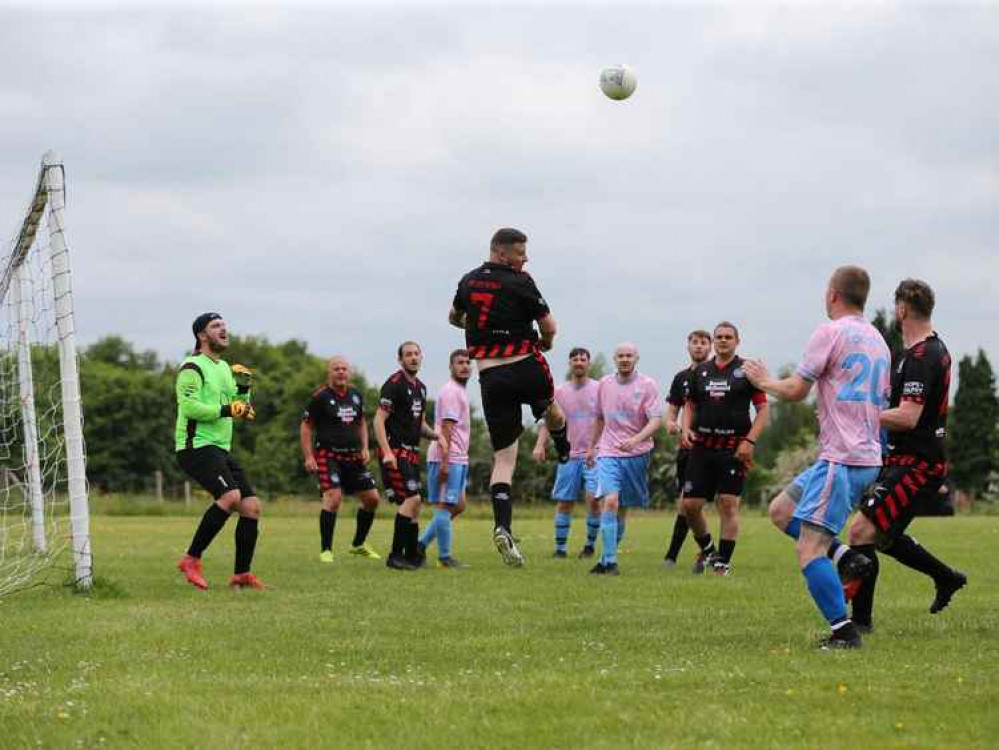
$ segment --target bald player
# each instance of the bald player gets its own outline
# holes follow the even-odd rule
[[[649,500],[648,473],[651,452],[654,445],[652,437],[661,426],[664,407],[657,381],[638,372],[639,351],[633,343],[625,342],[617,346],[613,355],[617,373],[601,378],[597,394],[596,419],[586,461],[592,466],[595,460],[597,471],[597,495],[601,501],[601,520],[600,533],[603,547],[600,561],[590,570],[592,574],[618,575],[617,550],[624,533],[627,508],[647,506]]]
[[[317,476],[322,498],[320,515],[321,563],[334,562],[332,546],[337,517],[344,494],[355,495],[360,502],[356,517],[356,530],[349,553],[373,559],[381,558],[366,542],[380,500],[374,477],[366,466],[370,458],[368,446],[368,430],[364,415],[363,394],[350,384],[351,368],[345,357],[337,355],[328,360],[327,382],[313,392],[303,415],[300,430],[300,440],[305,469]]]

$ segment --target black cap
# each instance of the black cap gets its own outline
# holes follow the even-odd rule
[[[216,312],[205,312],[198,316],[194,321],[192,325],[192,329],[195,337],[196,349],[199,343],[197,338],[199,333],[203,331],[212,321],[222,319],[222,315]]]

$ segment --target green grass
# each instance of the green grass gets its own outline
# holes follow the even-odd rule
[[[290,514],[265,519],[255,569],[274,589],[234,594],[225,589],[233,552],[230,527],[204,558],[212,589],[202,594],[184,584],[172,567],[194,529],[195,517],[95,517],[93,530],[100,585],[88,598],[52,586],[0,599],[0,747],[46,747],[601,748],[643,747],[940,748],[995,747],[999,735],[996,577],[999,518],[983,516],[916,520],[913,531],[930,547],[971,574],[971,584],[943,614],[927,614],[933,586],[923,578],[884,559],[874,633],[858,653],[819,653],[813,645],[824,629],[795,567],[791,544],[757,515],[746,518],[732,578],[699,577],[658,567],[671,518],[657,513],[630,521],[618,579],[588,576],[585,561],[550,559],[551,520],[536,516],[517,525],[531,564],[523,570],[504,569],[490,546],[487,520],[462,518],[456,525],[456,555],[472,565],[469,570],[396,573],[377,563],[342,555],[333,567],[316,562],[317,525],[311,516]],[[342,513],[336,551],[344,550],[353,529],[352,513]],[[392,524],[385,514],[376,523],[373,542],[384,550]],[[577,516],[572,542],[584,531]]]

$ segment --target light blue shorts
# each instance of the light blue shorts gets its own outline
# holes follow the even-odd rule
[[[601,457],[597,459],[597,497],[603,497],[609,494],[617,494],[620,507],[644,507],[649,503],[648,472],[651,453],[646,453],[638,456],[620,457]]]
[[[443,498],[441,492],[442,486],[439,480],[439,462],[427,462],[427,498],[430,503],[443,503],[449,505],[458,505],[467,485],[469,466],[465,464],[450,463],[448,472],[446,486],[444,487]]]
[[[796,477],[788,489],[791,496],[798,499],[794,519],[822,527],[837,535],[844,527],[852,511],[856,508],[866,487],[875,481],[880,471],[880,467],[851,466],[823,461],[817,462]]]
[[[582,490],[591,495],[596,496],[597,488],[597,470],[586,466],[585,458],[574,458],[563,464],[558,465],[552,495],[552,500],[564,502],[574,502],[580,499]]]

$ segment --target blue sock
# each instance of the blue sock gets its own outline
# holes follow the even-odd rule
[[[827,557],[821,557],[811,561],[802,571],[807,583],[810,594],[820,610],[830,625],[835,625],[847,619],[847,608],[842,585],[831,560]]]
[[[625,534],[626,524],[626,516],[618,516],[617,542],[619,546]]]
[[[437,535],[437,517],[436,516],[428,523],[422,536],[420,541],[426,549],[433,543]]]
[[[600,514],[588,514],[586,521],[586,547],[595,548],[596,541],[600,531]]]
[[[567,552],[567,542],[569,534],[571,522],[571,514],[562,512],[556,512],[554,518],[555,552]]]
[[[617,560],[617,548],[618,520],[616,512],[602,512],[600,520],[600,528],[603,545],[603,550],[601,562],[605,564],[616,564]]]
[[[447,559],[451,557],[451,553],[452,519],[449,511],[445,509],[438,509],[435,514],[433,522],[436,532],[438,544],[438,555],[439,559]]]
[[[784,530],[784,533],[793,539],[797,539],[800,533],[801,523],[800,519],[793,517]]]

